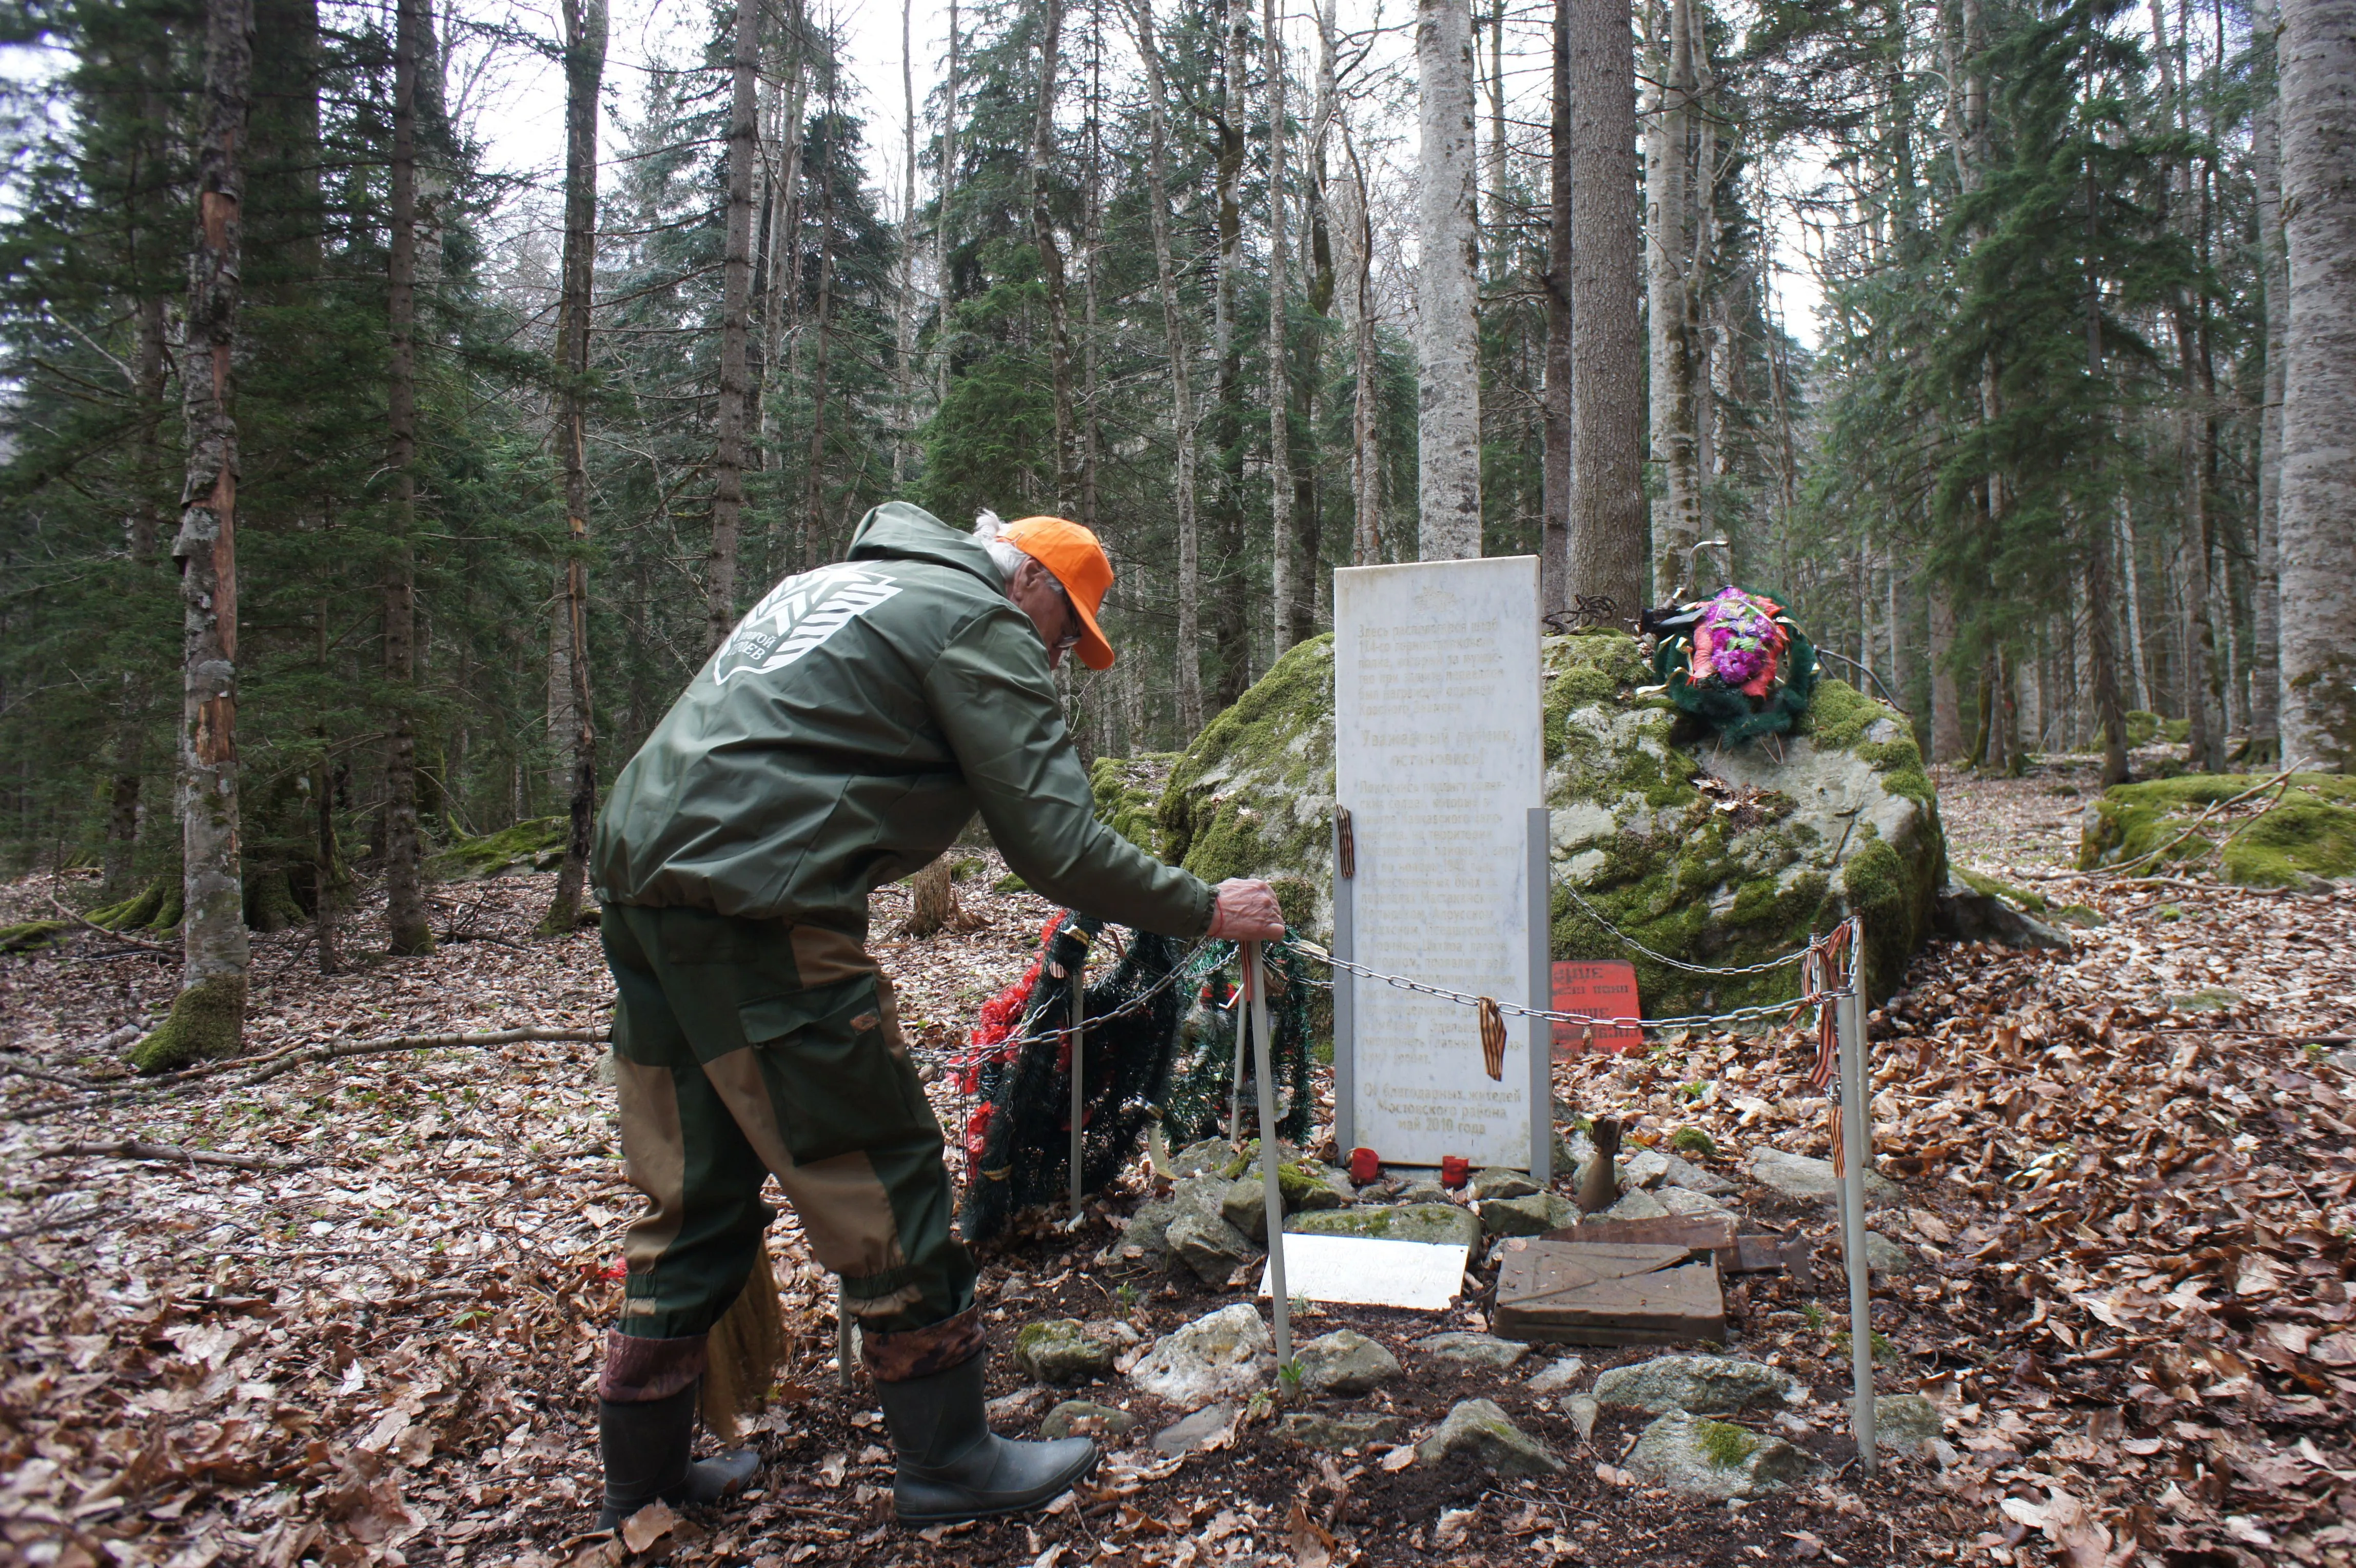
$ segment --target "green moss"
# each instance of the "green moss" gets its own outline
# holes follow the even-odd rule
[[[1693,1432],[1697,1445],[1711,1465],[1727,1469],[1740,1469],[1761,1446],[1760,1440],[1743,1428],[1724,1422],[1700,1421],[1696,1423]]]
[[[2264,815],[2240,823],[2214,822],[2178,843],[2203,809],[2250,790],[2257,781],[2245,775],[2190,774],[2111,788],[2097,800],[2082,836],[2078,864],[2082,871],[2126,865],[2143,871],[2208,861],[2223,843],[2222,879],[2244,886],[2302,886],[2311,878],[2356,875],[2356,779],[2340,775],[2299,774],[2284,798]]]
[[[1844,681],[1827,677],[1820,679],[1812,696],[1810,709],[1796,729],[1811,737],[1821,749],[1856,750],[1863,741],[1866,732],[1878,719],[1896,716],[1895,711],[1861,693]]]
[[[71,922],[57,919],[37,919],[0,928],[0,954],[20,953],[61,945],[64,937],[74,929]]]
[[[2131,710],[2125,714],[2125,743],[2131,748],[2143,746],[2150,743],[2160,731],[2162,721],[2158,714],[2145,710]]]
[[[1020,875],[1010,873],[993,882],[993,890],[1000,893],[1020,893],[1031,891],[1029,886]]]
[[[129,1055],[130,1064],[141,1074],[170,1072],[199,1061],[235,1055],[241,1045],[247,986],[243,974],[209,976],[181,991],[164,1024],[140,1042]]]
[[[1954,874],[1976,892],[1985,897],[1999,897],[2031,914],[2043,914],[2049,909],[2048,901],[2040,895],[1961,867],[1954,867]]]
[[[1173,767],[1158,807],[1161,853],[1208,882],[1237,875],[1264,876],[1275,882],[1289,920],[1309,925],[1330,854],[1333,753],[1333,646],[1329,634],[1296,645],[1238,701],[1211,722]],[[1283,877],[1300,882],[1287,903]]]
[[[1667,1141],[1669,1148],[1674,1152],[1708,1157],[1716,1155],[1716,1146],[1712,1138],[1705,1130],[1693,1127],[1681,1127],[1672,1133]]]
[[[2170,744],[2184,744],[2190,741],[2190,719],[2164,719],[2160,725],[2161,737]]]
[[[142,929],[166,929],[178,923],[182,910],[182,887],[177,872],[169,876],[158,876],[129,899],[94,910],[89,917],[91,922],[112,930],[125,931]]]
[[[459,839],[426,861],[428,875],[444,880],[477,879],[498,875],[519,865],[540,870],[552,870],[561,860],[569,834],[569,818],[561,815],[526,821],[487,835]]]
[[[1918,886],[1914,869],[1902,861],[1893,847],[1875,835],[1860,848],[1852,852],[1843,865],[1844,886],[1850,911],[1861,918],[1864,926],[1866,976],[1869,991],[1878,998],[1897,989],[1908,960],[1927,934],[1928,898]]]
[[[2082,929],[2094,929],[2108,923],[2104,916],[2090,906],[2075,903],[2053,908],[2051,911],[2051,919]]]
[[[1149,854],[1160,854],[1158,821],[1156,815],[1159,796],[1176,760],[1176,754],[1162,753],[1130,758],[1101,757],[1091,766],[1090,776],[1097,817]]]
[[[1542,721],[1545,761],[1551,764],[1560,757],[1566,743],[1565,719],[1572,708],[1632,699],[1633,689],[1653,680],[1634,637],[1607,628],[1590,628],[1565,636],[1545,638],[1542,647]]]

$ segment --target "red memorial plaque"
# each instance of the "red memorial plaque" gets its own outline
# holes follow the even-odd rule
[[[1625,961],[1564,961],[1550,965],[1553,1010],[1604,1017],[1642,1017],[1636,976],[1633,964]],[[1553,1024],[1553,1047],[1558,1058],[1575,1054],[1584,1048],[1620,1051],[1642,1047],[1642,1030],[1633,1026],[1593,1026],[1591,1037],[1584,1025],[1558,1021]]]

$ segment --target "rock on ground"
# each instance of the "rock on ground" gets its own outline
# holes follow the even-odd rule
[[[1396,1444],[1405,1437],[1408,1424],[1399,1417],[1365,1414],[1289,1412],[1278,1421],[1273,1433],[1278,1439],[1320,1449],[1341,1450],[1364,1447],[1373,1444]]]
[[[1736,1185],[1730,1179],[1672,1153],[1664,1155],[1667,1167],[1663,1196],[1666,1202],[1666,1189],[1681,1189],[1712,1196],[1733,1192]]]
[[[1576,1355],[1563,1357],[1551,1362],[1531,1376],[1526,1385],[1531,1393],[1541,1394],[1551,1393],[1567,1387],[1580,1376],[1584,1369],[1584,1360]]]
[[[1212,1312],[1162,1337],[1131,1367],[1128,1377],[1135,1387],[1175,1405],[1193,1410],[1223,1396],[1244,1396],[1269,1384],[1275,1369],[1272,1342],[1255,1305],[1237,1304]]]
[[[1171,1454],[1190,1454],[1231,1427],[1237,1417],[1237,1407],[1226,1404],[1213,1404],[1194,1412],[1158,1433],[1152,1440],[1155,1449]]]
[[[1815,1463],[1804,1453],[1780,1438],[1766,1436],[1726,1423],[1702,1419],[1681,1410],[1663,1414],[1644,1430],[1624,1464],[1638,1478],[1683,1491],[1718,1498],[1746,1498],[1797,1481],[1812,1471]]]
[[[1396,1357],[1381,1344],[1354,1330],[1344,1328],[1297,1344],[1295,1353],[1306,1389],[1346,1397],[1367,1393],[1398,1376],[1402,1369]]]
[[[1490,1471],[1505,1477],[1534,1477],[1552,1474],[1564,1468],[1563,1463],[1544,1443],[1518,1430],[1496,1403],[1484,1398],[1463,1401],[1452,1407],[1440,1427],[1416,1447],[1418,1462],[1433,1466],[1456,1454],[1470,1455]]]
[[[1308,1212],[1287,1219],[1287,1232],[1368,1237],[1376,1239],[1472,1246],[1481,1239],[1481,1220],[1473,1212],[1447,1204],[1422,1203],[1361,1207],[1355,1208]]]
[[[1012,1356],[1019,1369],[1038,1381],[1050,1384],[1068,1384],[1088,1380],[1111,1372],[1117,1349],[1108,1339],[1090,1332],[1087,1326],[1075,1319],[1055,1319],[1026,1325],[1017,1335]]]
[[[1522,1172],[1505,1168],[1486,1168],[1473,1174],[1470,1179],[1472,1197],[1480,1201],[1525,1197],[1539,1191],[1539,1187]]]
[[[1869,1230],[1866,1234],[1865,1248],[1869,1272],[1872,1275],[1892,1278],[1909,1272],[1915,1262],[1911,1252],[1902,1245],[1877,1231]]]
[[[1920,1393],[1878,1396],[1874,1402],[1877,1443],[1883,1448],[1901,1455],[1919,1452],[1942,1436],[1944,1422],[1935,1403]]]
[[[1751,1178],[1784,1197],[1795,1200],[1837,1199],[1839,1184],[1830,1161],[1763,1146],[1752,1149],[1744,1165]],[[1901,1196],[1898,1187],[1870,1168],[1865,1174],[1865,1188],[1869,1198],[1894,1199]]]
[[[1572,1394],[1563,1401],[1564,1411],[1572,1420],[1574,1427],[1582,1442],[1591,1439],[1594,1425],[1600,1412],[1600,1403],[1590,1394]]]
[[[1433,1359],[1501,1369],[1511,1368],[1529,1353],[1529,1345],[1485,1334],[1446,1332],[1414,1340],[1414,1348]]]
[[[1051,1409],[1041,1422],[1036,1434],[1043,1439],[1058,1439],[1075,1435],[1121,1436],[1138,1424],[1138,1417],[1127,1411],[1089,1401],[1066,1401]]]
[[[1488,1235],[1514,1237],[1538,1235],[1548,1230],[1575,1223],[1580,1217],[1575,1205],[1557,1193],[1534,1191],[1526,1195],[1486,1199],[1480,1204],[1478,1213],[1482,1231]]]
[[[1649,1220],[1669,1218],[1673,1212],[1661,1198],[1639,1187],[1623,1192],[1619,1199],[1596,1218],[1612,1220]]]
[[[1740,1216],[1730,1206],[1701,1191],[1679,1187],[1665,1187],[1651,1196],[1674,1217],[1726,1217],[1739,1219]]]
[[[1758,1363],[1715,1356],[1675,1355],[1611,1369],[1600,1374],[1592,1389],[1593,1396],[1603,1404],[1636,1408],[1654,1412],[1731,1413],[1751,1408],[1796,1403],[1806,1396],[1804,1388],[1787,1372]]]
[[[1166,1233],[1170,1252],[1206,1284],[1224,1285],[1236,1268],[1260,1255],[1247,1237],[1219,1215],[1183,1214],[1171,1223]]]

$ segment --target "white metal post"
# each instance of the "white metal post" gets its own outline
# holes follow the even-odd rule
[[[1333,1019],[1333,1121],[1336,1147],[1345,1165],[1355,1144],[1355,978],[1349,971],[1337,967],[1332,971]],[[1342,832],[1338,807],[1333,836],[1334,854],[1333,955],[1343,960],[1355,960],[1355,878],[1342,875]]]
[[[1069,1194],[1072,1222],[1076,1226],[1080,1219],[1083,1200],[1084,1120],[1084,1042],[1086,947],[1072,972],[1073,993],[1071,1009],[1070,1056],[1070,1167]]]
[[[1552,1008],[1550,976],[1550,810],[1542,806],[1528,809],[1526,818],[1529,982],[1528,1004],[1534,1009]],[[1551,1161],[1554,1138],[1551,1082],[1552,1026],[1547,1019],[1526,1018],[1531,1148],[1529,1168],[1532,1181],[1543,1188],[1552,1180]]]
[[[1269,1253],[1269,1285],[1272,1298],[1276,1356],[1280,1368],[1291,1361],[1279,1147],[1262,944],[1255,940],[1242,943],[1243,973],[1253,1046]]]
[[[1852,1425],[1861,1469],[1869,1473],[1876,1468],[1875,1404],[1869,1258],[1866,1244],[1866,1174],[1871,1160],[1869,1106],[1870,1087],[1863,1019],[1861,928],[1853,928],[1848,967],[1848,994],[1837,1001],[1844,1172],[1841,1189],[1844,1245],[1849,1290],[1853,1385]]]

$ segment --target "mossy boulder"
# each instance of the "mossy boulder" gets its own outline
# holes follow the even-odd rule
[[[37,919],[0,927],[0,954],[14,954],[62,945],[65,939],[75,929],[70,921],[56,919]]]
[[[1179,754],[1155,753],[1129,758],[1099,757],[1091,767],[1090,775],[1097,818],[1150,854],[1161,854],[1158,805]]]
[[[1783,1001],[1797,993],[1796,965],[1738,979],[1689,975],[1633,950],[1570,897],[1645,947],[1682,961],[1738,966],[1783,953],[1853,911],[1866,919],[1868,983],[1877,998],[1896,989],[1907,959],[1930,932],[1947,864],[1933,787],[1904,716],[1837,680],[1825,679],[1794,736],[1726,748],[1666,701],[1636,695],[1653,676],[1633,637],[1600,628],[1544,639],[1542,713],[1555,887],[1551,938],[1556,959],[1634,959],[1647,1012],[1658,1015]],[[1332,639],[1301,643],[1202,735],[1173,768],[1160,806],[1163,853],[1203,876],[1261,875],[1275,884],[1290,920],[1323,940],[1330,929],[1333,743]]]
[[[569,819],[561,815],[526,821],[489,834],[459,839],[429,858],[426,871],[434,879],[448,881],[483,880],[517,870],[552,871],[561,866],[569,833]]]
[[[1333,661],[1332,636],[1328,634],[1296,645],[1235,703],[1210,723],[1175,763],[1159,805],[1162,854],[1210,883],[1238,875],[1269,880],[1289,923],[1322,940],[1330,935],[1332,917],[1332,835],[1333,781]]]
[[[2225,882],[2252,886],[2305,887],[2319,880],[2356,876],[2356,777],[2305,772],[2295,776],[2278,802],[2257,815],[2271,797],[2264,795],[2187,835],[2204,810],[2252,789],[2259,781],[2246,775],[2192,774],[2113,787],[2089,803],[2083,816],[2078,866],[2084,871],[2127,865],[2143,871],[2165,871],[2169,865],[2216,862]]]

